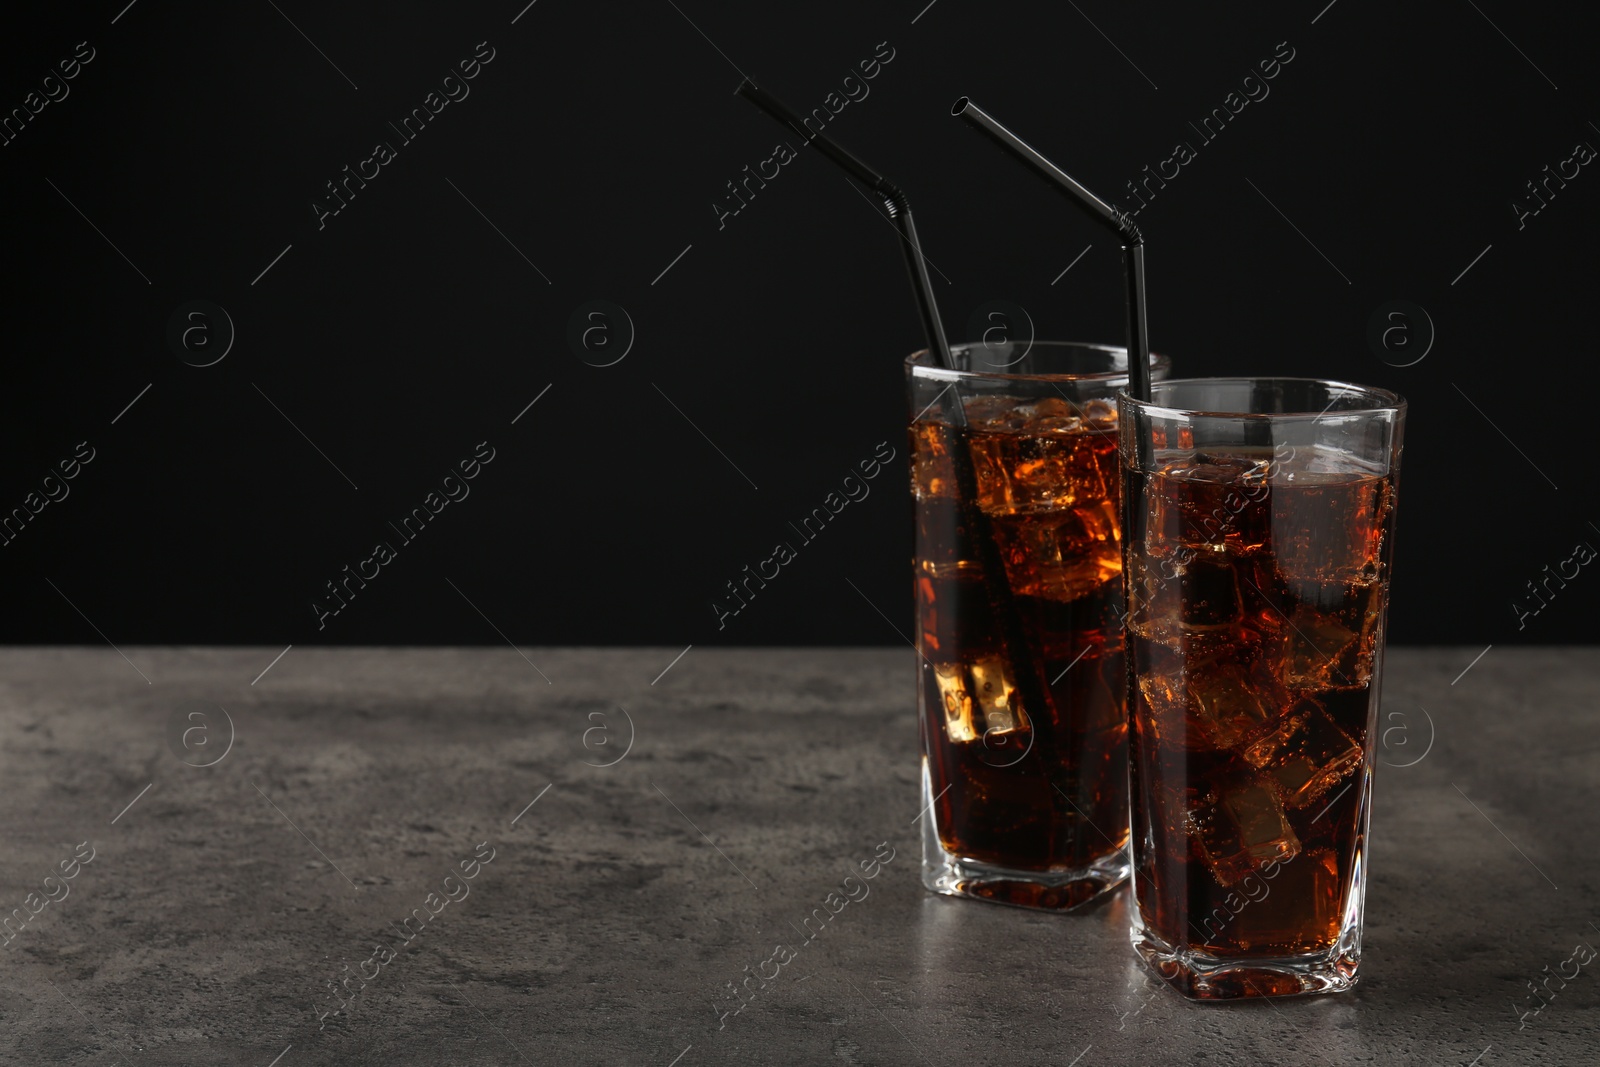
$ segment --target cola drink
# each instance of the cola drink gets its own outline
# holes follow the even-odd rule
[[[1068,910],[1120,883],[1127,868],[1126,702],[1116,408],[1107,396],[1074,401],[1061,392],[1039,397],[1013,385],[1012,395],[986,395],[965,401],[966,427],[956,427],[932,412],[910,426],[916,525],[914,572],[925,776],[925,883],[939,891],[1040,908]],[[1026,642],[1026,662],[1012,662],[990,583],[998,578],[1007,590],[1003,610],[1013,611]],[[981,509],[1005,573],[986,574],[971,508]],[[956,450],[965,450],[976,476],[977,500],[961,501],[952,460]],[[1031,671],[1043,704],[1029,706],[1017,672]]]
[[[1372,463],[1344,441],[1331,444],[1312,432],[1297,444],[1195,443],[1183,428],[1142,425],[1125,474],[1130,504],[1126,551],[1130,674],[1130,765],[1135,911],[1133,941],[1142,956],[1184,993],[1202,1000],[1340,990],[1353,983],[1359,958],[1374,731],[1396,495],[1397,463]]]

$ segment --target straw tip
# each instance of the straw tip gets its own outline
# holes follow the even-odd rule
[[[755,83],[750,78],[746,77],[735,90],[735,95],[744,96],[748,96],[757,90]]]
[[[953,103],[950,114],[953,116],[960,116],[968,107],[970,103],[970,98],[966,96],[962,96]]]

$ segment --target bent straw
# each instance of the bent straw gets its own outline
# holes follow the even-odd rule
[[[825,156],[879,197],[902,238],[902,248],[930,349],[939,365],[947,369],[956,369],[944,331],[909,205],[903,192],[848,151],[819,132],[813,133],[806,128],[802,119],[779,100],[747,78],[738,87],[736,94],[748,100],[777,121],[789,127],[816,147]],[[964,413],[959,403],[954,407],[961,425],[965,425]]]
[[[954,391],[953,414],[957,426],[955,446],[949,450],[964,522],[976,542],[993,619],[1002,638],[1019,695],[1039,740],[1048,741],[1051,729],[1050,709],[1039,663],[1031,656],[988,514],[979,506],[976,474],[963,432],[967,423],[959,391]],[[901,244],[932,354],[943,368],[956,369],[939,315],[907,199],[901,190],[821,132],[810,132],[794,111],[746,78],[735,92],[814,145],[823,155],[880,197],[902,236]]]
[[[951,114],[965,120],[1035,171],[1117,235],[1123,244],[1127,298],[1127,342],[1129,370],[1129,391],[1137,400],[1150,401],[1149,349],[1146,305],[1143,237],[1131,217],[1104,201],[967,98],[962,96],[952,107]]]

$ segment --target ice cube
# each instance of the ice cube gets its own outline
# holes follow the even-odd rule
[[[1015,733],[1031,729],[1026,714],[1020,706],[1013,678],[1002,656],[979,656],[964,663],[935,663],[933,669],[943,708],[946,737],[953,743],[968,743],[996,735]]]
[[[1337,616],[1322,612],[1302,604],[1295,607],[1287,619],[1282,638],[1281,679],[1283,684],[1292,689],[1317,689],[1358,688],[1370,682],[1370,658],[1364,672],[1348,670],[1358,666],[1358,657],[1346,655],[1353,651],[1359,634],[1343,624]]]
[[[1290,582],[1349,582],[1375,579],[1378,575],[1383,526],[1389,506],[1389,484],[1374,475],[1351,471],[1337,472],[1295,471],[1292,483],[1273,495],[1273,549],[1280,570]]]
[[[1027,720],[1021,710],[1012,677],[1001,656],[975,658],[968,669],[973,683],[969,690],[982,716],[983,734],[1010,733],[1027,727]]]
[[[1108,447],[1101,435],[1069,432],[1062,416],[1039,420],[1040,429],[1014,433],[975,432],[971,436],[981,507],[992,513],[1004,514],[1070,505],[1088,500],[1115,499],[1102,472],[1098,457]]]
[[[1271,731],[1294,699],[1276,678],[1276,659],[1267,653],[1271,648],[1256,631],[1241,625],[1221,633],[1169,642],[1137,642],[1131,646],[1135,667],[1135,683],[1150,724],[1162,744],[1196,751],[1235,750],[1250,744]]]
[[[1357,639],[1347,651],[1343,669],[1353,687],[1363,687],[1370,684],[1378,636],[1378,629],[1383,616],[1383,582],[1374,581],[1354,584],[1346,590],[1345,620],[1357,631]]]
[[[1037,418],[1030,421],[1027,425],[1028,432],[1045,433],[1060,433],[1064,434],[1080,432],[1084,425],[1079,418],[1072,416],[1058,416],[1060,417]]]
[[[1255,677],[1245,664],[1221,658],[1225,652],[1215,658],[1191,665],[1187,680],[1187,704],[1191,720],[1212,748],[1234,748],[1248,743],[1265,732],[1276,718],[1279,705],[1274,693],[1264,690],[1259,677]]]
[[[1151,488],[1151,528],[1161,538],[1194,547],[1227,547],[1236,552],[1251,553],[1267,542],[1271,532],[1271,511],[1267,483],[1269,460],[1252,455],[1233,456],[1196,453],[1174,462],[1157,476]]]
[[[1186,718],[1181,676],[1156,671],[1142,673],[1138,680],[1142,709],[1136,703],[1135,712],[1139,721],[1153,731],[1156,740],[1165,747],[1184,748],[1188,746],[1189,734]]]
[[[1242,605],[1234,560],[1225,552],[1184,548],[1166,557],[1136,559],[1129,591],[1130,627],[1141,636],[1173,645],[1188,644],[1198,638],[1217,637],[1234,628],[1242,616]]]
[[[1120,505],[1121,493],[1121,458],[1119,453],[1115,434],[1109,431],[1098,435],[1099,440],[1095,441],[1093,437],[1084,446],[1093,458],[1102,482],[1106,489],[1108,497]]]
[[[1042,450],[1048,457],[1050,476],[1056,480],[1051,487],[1053,501],[1059,505],[1119,499],[1115,465],[1111,468],[1114,475],[1109,479],[1105,476],[1100,460],[1106,453],[1114,453],[1114,445],[1108,447],[1102,435],[1079,432],[1064,434],[1058,432],[1038,439]]]
[[[1272,784],[1285,804],[1295,808],[1303,808],[1317,801],[1338,781],[1361,765],[1362,749],[1329,718],[1322,706],[1309,698],[1299,702],[1277,729],[1244,751],[1245,762],[1264,772],[1264,779]]]
[[[1127,658],[1134,683],[1129,690],[1130,717],[1142,735],[1169,749],[1189,748],[1191,730],[1186,719],[1185,658],[1181,652],[1165,645],[1153,643],[1132,643]]]
[[[1177,562],[1171,555],[1155,555],[1134,550],[1129,553],[1129,567],[1126,584],[1127,598],[1127,628],[1146,640],[1166,643],[1172,640],[1176,630],[1176,591],[1173,585]]]
[[[1092,499],[1063,511],[1054,531],[1056,559],[1060,565],[1061,575],[1052,583],[1058,599],[1072,599],[1097,589],[1107,581],[1120,576],[1122,568],[1117,513],[1112,501],[1102,498]]]
[[[1060,601],[1074,600],[1100,590],[1121,574],[1121,554],[1116,511],[1112,503],[1103,497],[1064,507],[998,517],[994,526],[1013,589],[1020,594]]]
[[[1015,428],[1025,417],[1028,409],[1025,402],[1012,397],[998,396],[978,396],[964,399],[963,406],[969,428],[1001,430]]]
[[[981,734],[974,721],[974,702],[968,689],[965,669],[961,663],[934,664],[933,670],[944,710],[946,735],[952,743],[964,743],[976,740]]]
[[[1288,861],[1300,852],[1300,843],[1289,823],[1274,791],[1261,783],[1245,779],[1229,778],[1206,794],[1190,814],[1190,826],[1217,880],[1225,886],[1235,885],[1247,875],[1269,863]]]
[[[912,482],[913,494],[920,502],[935,497],[955,498],[956,491],[949,449],[951,445],[951,428],[938,422],[922,421],[914,424],[911,429],[912,443]]]
[[[1066,399],[1058,397],[1047,397],[1038,401],[1033,405],[1031,414],[1034,419],[1040,419],[1060,417],[1078,417],[1079,414]]]
[[[1089,425],[1099,430],[1115,430],[1118,426],[1118,409],[1113,401],[1097,398],[1085,402],[1081,408],[1082,417]]]

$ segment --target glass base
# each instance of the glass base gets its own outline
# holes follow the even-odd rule
[[[1130,937],[1135,950],[1157,977],[1187,998],[1195,1000],[1229,1000],[1265,997],[1283,997],[1342,992],[1356,986],[1361,946],[1346,938],[1322,953],[1292,956],[1224,959],[1188,949],[1172,947],[1143,926],[1134,907]]]
[[[1366,832],[1370,811],[1372,777],[1370,765],[1361,772],[1357,828],[1349,861],[1345,902],[1337,936],[1329,949],[1307,954],[1220,957],[1185,946],[1176,947],[1145,924],[1139,901],[1141,888],[1136,874],[1129,936],[1135,950],[1157,977],[1186,997],[1196,1000],[1223,1000],[1310,995],[1346,991],[1356,986],[1361,955],[1366,880]]]
[[[945,850],[938,836],[926,766],[924,770],[924,792],[930,802],[922,817],[923,837],[922,882],[932,892],[1033,909],[1063,912],[1077,909],[1107,894],[1127,879],[1131,868],[1126,847],[1107,854],[1083,869],[1037,871],[1012,869],[959,857]]]

